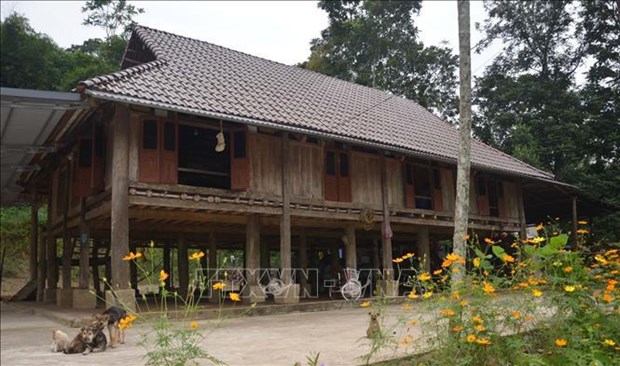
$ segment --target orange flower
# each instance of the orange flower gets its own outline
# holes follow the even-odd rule
[[[159,277],[160,281],[165,281],[169,276],[170,275],[163,270],[161,270],[160,273]]]
[[[541,223],[535,227],[536,232],[537,231],[539,231],[543,230],[544,227],[542,223]]]
[[[492,239],[488,238],[484,238],[484,242],[489,245],[491,245],[495,243]]]
[[[412,293],[411,291],[408,295],[408,298],[413,299],[415,299],[419,297],[417,294],[412,291]]]
[[[491,341],[487,338],[477,338],[475,341],[478,344],[487,346],[486,345],[491,345]]]
[[[418,322],[418,320],[414,319],[412,319],[408,321],[407,324],[408,327],[412,327],[416,325]]]
[[[609,303],[609,302],[613,301],[614,297],[612,296],[611,295],[608,291],[605,291],[603,297],[603,299],[604,301]]]
[[[198,324],[196,321],[192,321],[189,325],[190,329],[194,330],[198,328],[199,325]]]
[[[454,332],[459,332],[463,330],[464,328],[464,327],[460,325],[457,325],[452,328],[453,333]]]
[[[495,292],[495,288],[490,284],[486,281],[484,281],[483,284],[483,291],[488,294],[494,293]]]
[[[501,259],[505,262],[510,263],[516,262],[515,261],[514,257],[507,254],[504,254]]]
[[[582,221],[578,221],[578,224],[583,225],[587,225],[588,223],[588,221],[584,220],[580,220]]]
[[[407,259],[414,257],[414,253],[410,252],[407,253],[400,258]]]
[[[579,234],[588,234],[589,232],[588,230],[584,229],[578,229],[576,232]]]
[[[426,273],[422,273],[422,274],[418,276],[419,280],[423,282],[430,280],[432,278],[430,274]]]
[[[227,285],[223,282],[216,282],[218,283],[214,283],[212,286],[214,290],[223,290],[226,286]]]
[[[479,324],[475,326],[476,331],[481,332],[487,329],[483,326],[484,325]]]
[[[443,309],[439,311],[442,316],[451,317],[455,315],[456,315],[455,311],[451,309]]]
[[[439,270],[435,270],[433,273],[433,275],[439,275],[441,274],[443,270],[442,269],[437,269]]]
[[[138,252],[135,253],[131,252],[130,251],[128,255],[123,257],[124,262],[125,261],[129,261],[134,260],[138,258],[142,257],[142,253]]]
[[[463,307],[468,305],[470,303],[466,300],[462,300],[460,303],[460,306],[464,306]]]
[[[400,258],[396,258],[392,260],[394,263],[400,263],[404,261],[403,259],[399,257]]]
[[[565,273],[571,273],[573,270],[574,269],[570,266],[565,267],[563,270]]]
[[[468,343],[472,343],[476,340],[476,336],[473,334],[469,334],[466,338],[466,340]]]
[[[520,311],[511,311],[512,317],[515,319],[520,319],[522,314],[521,313]]]
[[[370,305],[372,304],[368,301],[365,301],[361,303],[360,306],[360,307],[364,308],[372,306]]]
[[[484,321],[481,317],[477,316],[473,316],[475,317],[472,317],[472,322],[474,322],[480,324],[484,323]]]
[[[565,339],[559,338],[555,340],[555,345],[559,347],[565,347],[568,343],[569,342]]]

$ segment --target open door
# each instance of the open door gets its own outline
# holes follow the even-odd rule
[[[248,154],[248,146],[247,129],[236,130],[232,132],[231,161],[231,190],[248,190],[250,186],[250,164]]]
[[[325,149],[325,163],[324,186],[324,194],[325,200],[332,201],[338,201],[338,180],[336,167],[337,167],[336,161],[337,159],[336,151],[329,149]]]
[[[342,202],[351,202],[351,187],[350,166],[349,162],[350,160],[350,156],[348,152],[339,152],[338,155],[339,170],[338,179],[338,200]]]

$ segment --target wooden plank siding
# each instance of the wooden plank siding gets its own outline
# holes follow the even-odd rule
[[[518,199],[517,186],[515,182],[502,181],[503,189],[503,199],[500,199],[500,217],[506,218],[510,218],[519,219],[519,204]]]
[[[386,158],[387,171],[390,173],[387,177],[388,195],[388,203],[390,207],[403,208],[405,207],[405,195],[404,186],[403,165],[400,160]],[[377,191],[380,187],[375,187]]]
[[[323,199],[323,150],[319,145],[291,141],[289,151],[291,194],[294,197],[313,199]]]
[[[381,186],[381,168],[380,159],[378,155],[353,151],[351,154],[351,184],[352,202],[367,205],[380,207],[382,205]]]
[[[278,137],[269,135],[259,134],[249,134],[250,150],[251,186],[251,191],[264,194],[277,195],[281,195],[281,182],[282,184],[280,141]]]

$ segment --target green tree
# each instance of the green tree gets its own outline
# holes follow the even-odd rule
[[[53,40],[46,35],[37,32],[31,27],[27,18],[17,13],[13,12],[0,23],[0,85],[7,87],[35,89],[58,90],[57,82],[67,69],[64,57],[64,51],[55,44]]]
[[[139,14],[143,13],[144,9],[128,4],[126,0],[88,0],[82,9],[82,12],[87,14],[86,18],[83,22],[84,25],[98,26],[104,28],[108,41],[112,36],[117,36],[119,31],[121,32],[120,37],[126,40],[134,23],[134,17]]]
[[[344,0],[342,1],[320,1],[318,6],[328,13],[329,25],[321,34],[321,38],[314,39],[311,43],[311,54],[308,60],[300,65],[301,67],[356,83],[381,89],[415,100],[423,106],[454,122],[457,111],[458,99],[455,94],[457,82],[456,78],[457,58],[448,47],[426,46],[417,39],[418,31],[412,18],[421,10],[421,1],[392,1]]]

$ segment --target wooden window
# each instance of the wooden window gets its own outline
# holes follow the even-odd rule
[[[158,121],[155,119],[148,119],[143,121],[143,149],[149,149],[153,150],[158,148]]]
[[[443,195],[441,181],[441,174],[439,168],[433,168],[432,171],[433,198],[433,209],[436,211],[440,211],[444,210]]]
[[[431,172],[430,168],[421,166],[415,165],[413,170],[414,188],[415,207],[421,209],[426,209],[430,210],[433,209],[432,199],[431,182]]]
[[[443,195],[441,181],[441,174],[440,169],[431,167],[430,165],[424,165],[409,163],[405,163],[404,169],[405,193],[405,203],[406,207],[430,210],[443,210]]]
[[[142,134],[141,138],[142,142],[140,151],[139,152],[139,181],[147,183],[158,183],[160,178],[159,169],[159,165],[158,136],[159,124],[157,119],[144,119],[142,122]]]
[[[332,150],[330,149],[325,151],[325,174],[324,179],[325,199],[331,201],[351,202],[351,188],[350,165],[350,157],[348,152]]]
[[[476,189],[477,193],[478,213],[483,216],[490,216],[490,210],[488,190],[486,177],[480,175],[477,180],[477,185]]]
[[[210,128],[204,128],[181,124],[178,128],[179,141],[178,156],[178,183],[186,185],[227,189],[231,189],[231,172],[232,158],[230,133],[224,131],[224,136],[226,143],[225,149],[221,152],[216,152],[215,148],[217,141],[216,136],[219,130]]]
[[[77,199],[89,196],[91,192],[91,181],[93,157],[93,140],[90,138],[79,138],[75,152],[75,161],[73,175],[73,202],[75,203]]]

